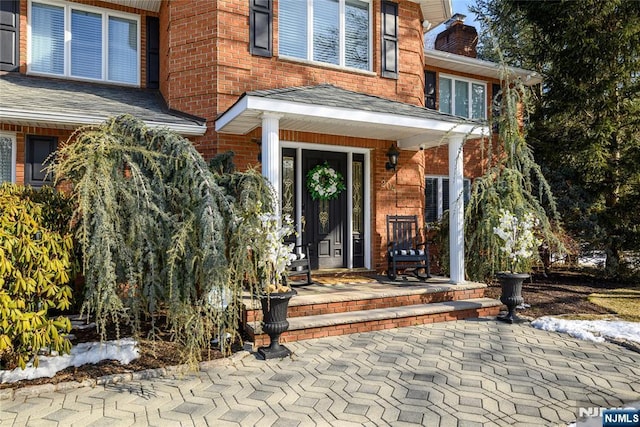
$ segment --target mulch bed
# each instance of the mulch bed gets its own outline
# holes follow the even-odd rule
[[[602,279],[592,276],[568,271],[551,273],[546,276],[539,274],[534,275],[532,279],[524,282],[522,293],[524,300],[530,307],[517,312],[528,317],[536,318],[547,315],[600,314],[611,314],[611,312],[588,301],[588,295],[608,289],[624,287],[623,284]],[[500,299],[501,287],[497,282],[488,287],[485,293],[485,297]]]

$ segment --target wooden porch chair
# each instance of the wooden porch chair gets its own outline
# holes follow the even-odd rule
[[[391,280],[395,280],[397,276],[397,272],[399,268],[404,269],[411,268],[415,269],[416,276],[424,280],[430,277],[429,254],[429,247],[428,242],[418,242],[421,235],[418,228],[417,215],[393,216],[387,215],[387,236],[388,246],[387,250],[388,266],[387,275]],[[426,276],[419,276],[417,271],[421,269],[425,270]]]
[[[291,263],[285,276],[285,282],[289,285],[309,285],[313,284],[313,279],[312,281],[309,254],[309,249],[308,245],[298,245],[293,247],[293,252],[296,256],[296,259],[291,261]],[[294,276],[305,276],[307,281],[299,281],[301,280],[292,281],[288,278]]]

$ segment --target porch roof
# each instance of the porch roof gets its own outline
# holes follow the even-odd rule
[[[315,86],[293,87],[245,92],[233,106],[219,116],[215,123],[217,133],[245,134],[262,125],[262,113],[273,113],[281,115],[279,126],[281,129],[327,134],[398,141],[399,149],[417,149],[423,143],[426,147],[444,144],[443,138],[453,135],[463,135],[480,136],[489,132],[486,123],[462,118],[419,106],[343,89],[329,84],[323,84]]]
[[[18,73],[0,74],[0,121],[4,123],[31,126],[73,129],[85,125],[99,124],[109,117],[124,114],[130,114],[142,120],[150,127],[167,127],[183,135],[203,135],[206,131],[206,120],[168,109],[159,91],[143,89],[23,75]]]

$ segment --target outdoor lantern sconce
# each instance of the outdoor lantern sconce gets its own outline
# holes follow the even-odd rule
[[[385,166],[386,170],[391,170],[392,168],[395,172],[398,161],[399,155],[400,153],[393,143],[392,143],[388,151],[387,151],[386,155],[389,159]]]

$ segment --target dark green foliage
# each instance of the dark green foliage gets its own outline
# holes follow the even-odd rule
[[[54,167],[57,181],[71,181],[77,206],[73,219],[77,222],[77,239],[81,245],[83,257],[83,270],[86,282],[84,309],[95,316],[99,330],[105,336],[107,327],[112,324],[117,328],[125,321],[138,333],[143,321],[149,320],[157,328],[155,321],[160,316],[166,317],[175,341],[181,344],[187,358],[192,362],[200,358],[199,350],[208,348],[211,338],[226,331],[234,333],[240,311],[224,309],[221,295],[231,307],[239,307],[241,289],[230,286],[225,249],[226,218],[231,214],[230,202],[203,159],[189,141],[166,129],[150,129],[132,116],[120,116],[97,126],[82,128],[71,137],[75,141],[59,150]],[[226,345],[227,340],[220,340],[221,345]]]
[[[536,114],[531,117],[530,140],[536,151],[536,157],[546,170],[559,201],[559,208],[570,232],[588,248],[605,250],[607,257],[606,272],[611,275],[619,275],[623,252],[640,250],[640,52],[640,2],[628,0],[538,1],[481,0],[479,4],[488,15],[487,22],[493,22],[494,33],[509,64],[522,65],[543,72],[545,77],[544,89],[538,102]],[[521,23],[517,28],[512,24],[515,18]],[[515,57],[522,58],[519,62],[510,62]]]

